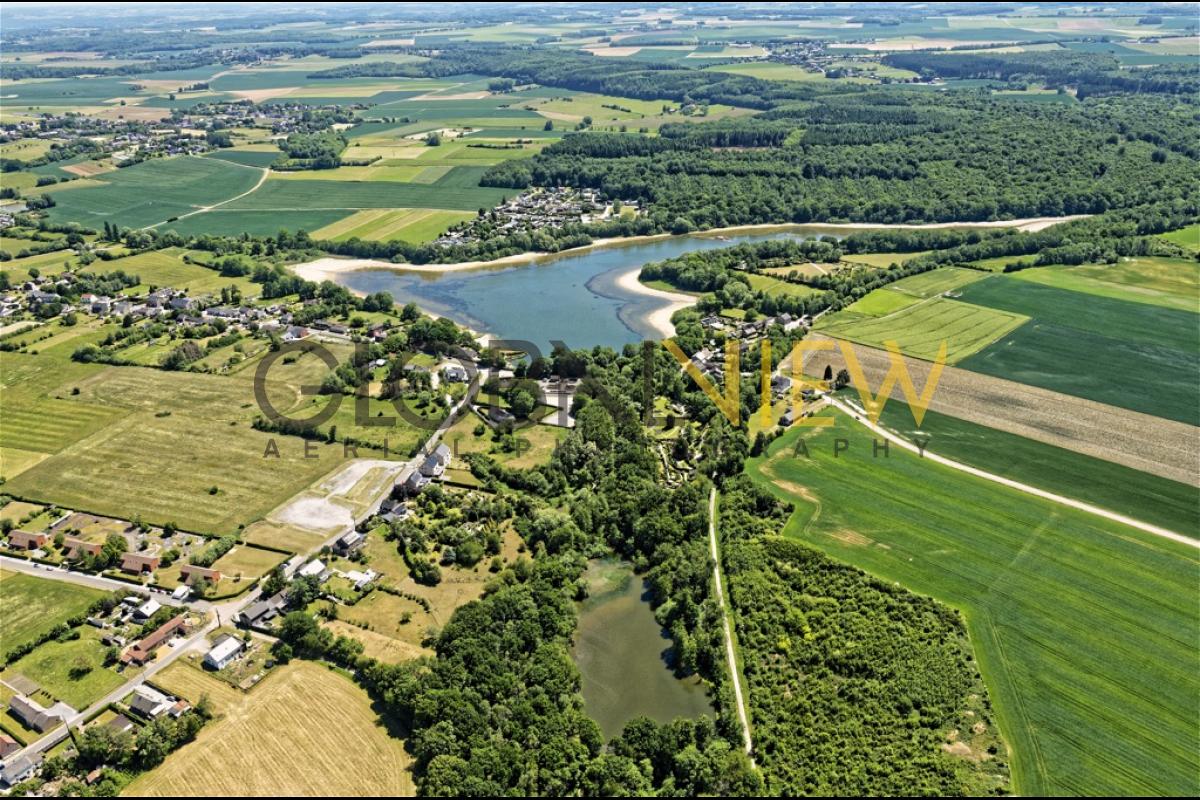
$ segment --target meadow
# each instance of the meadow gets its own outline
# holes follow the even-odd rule
[[[0,571],[0,650],[7,651],[20,644],[38,639],[42,635],[68,619],[85,613],[91,604],[105,596],[105,592],[58,581],[43,579],[14,572]]]
[[[85,625],[79,628],[80,638],[63,641],[56,640],[44,643],[0,673],[0,682],[20,675],[36,681],[44,692],[78,710],[82,710],[122,684],[127,679],[111,668],[104,666],[105,648],[100,640],[103,635],[98,629]]]
[[[164,686],[195,702],[205,693],[214,699],[219,716],[202,730],[196,740],[170,755],[162,765],[138,777],[126,790],[131,795],[171,797],[192,794],[201,786],[206,794],[274,797],[303,795],[412,796],[415,792],[402,737],[378,716],[368,695],[349,678],[315,662],[295,661],[278,668],[251,691],[243,693],[183,662],[173,665],[159,677]]]
[[[312,232],[313,238],[342,241],[353,238],[383,241],[397,239],[411,243],[422,243],[434,240],[453,224],[474,218],[475,213],[467,211],[444,211],[429,209],[374,209],[356,212],[350,216]]]
[[[963,368],[1195,425],[1200,423],[1200,410],[1195,401],[1195,377],[1200,371],[1200,339],[1197,334],[1198,315],[1190,312],[1063,289],[1005,276],[993,276],[963,288],[962,301],[1029,317],[1030,321],[1005,337],[960,362]]]
[[[225,206],[230,211],[348,211],[379,208],[431,208],[451,210],[472,211],[496,205],[505,197],[514,194],[513,190],[478,187],[465,187],[456,185],[459,179],[450,172],[432,185],[383,181],[365,182],[315,180],[311,181],[269,180],[256,191]]]
[[[1023,325],[1027,317],[939,297],[933,297],[882,316],[864,317],[843,313],[822,318],[816,328],[828,335],[879,348],[889,341],[896,341],[905,355],[926,360],[935,360],[943,341],[947,346],[946,363],[954,364],[979,351]]]
[[[1014,787],[1021,794],[1195,794],[1200,763],[1200,735],[1195,703],[1200,687],[1194,667],[1194,644],[1200,632],[1200,616],[1191,598],[1200,570],[1195,549],[1019,493],[895,450],[887,457],[872,458],[872,436],[840,416],[836,428],[793,430],[772,445],[767,456],[749,461],[748,472],[777,496],[797,505],[784,532],[841,560],[961,609],[1005,738],[1012,750]],[[845,439],[850,449],[835,456],[834,437]],[[810,457],[794,451],[803,436]]]
[[[1200,308],[1200,265],[1195,260],[1161,257],[1137,257],[1124,259],[1115,264],[1071,266],[1053,266],[1025,269],[1012,274],[1014,278],[1057,288],[1125,301],[1145,303],[1179,310],[1195,312]]]

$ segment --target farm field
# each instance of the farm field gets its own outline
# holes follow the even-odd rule
[[[91,604],[105,596],[105,592],[58,581],[37,578],[20,573],[0,571],[0,650],[7,651],[20,644],[34,640],[67,619],[85,613]]]
[[[871,292],[848,306],[844,310],[846,316],[859,315],[874,317],[883,316],[891,314],[918,303],[919,299],[911,295],[886,287]]]
[[[467,211],[442,211],[430,209],[378,209],[356,212],[350,216],[312,232],[313,238],[340,241],[356,238],[375,241],[386,241],[396,239],[412,243],[423,243],[435,239],[454,223],[474,218],[475,213]]]
[[[840,260],[844,263],[864,264],[882,269],[890,268],[893,264],[899,264],[916,257],[926,254],[930,251],[919,251],[915,252],[894,252],[872,253],[844,254]]]
[[[768,456],[750,460],[747,471],[773,493],[798,507],[784,532],[883,578],[961,608],[1005,737],[1012,748],[1015,789],[1022,794],[1194,793],[1199,765],[1200,739],[1194,700],[1200,690],[1193,664],[1193,645],[1200,632],[1200,615],[1190,597],[1200,573],[1194,549],[1012,491],[898,451],[885,458],[872,458],[871,436],[842,416],[834,429],[792,430],[771,446]],[[850,449],[834,459],[832,439],[847,438]],[[799,437],[805,437],[810,458],[792,454]]]
[[[162,765],[136,779],[126,790],[128,794],[144,796],[216,795],[265,796],[352,794],[359,796],[412,796],[415,791],[402,738],[377,715],[367,694],[348,678],[313,662],[295,661],[277,669],[249,693],[214,689],[223,682],[181,663],[170,670],[195,672],[188,682],[202,693],[212,693],[221,716],[206,726],[194,741],[169,756]],[[194,703],[200,698],[176,688]]]
[[[943,341],[947,347],[946,363],[954,364],[981,350],[1027,322],[1024,316],[939,297],[933,297],[882,316],[857,317],[846,314],[829,315],[818,322],[817,329],[830,336],[882,348],[887,341],[896,341],[905,355],[928,360],[935,360]]]
[[[349,211],[378,208],[437,208],[449,210],[472,211],[498,204],[503,197],[513,194],[512,190],[453,185],[449,174],[432,185],[394,182],[311,181],[269,180],[256,191],[225,206],[228,211]]]
[[[816,293],[817,290],[805,285],[794,283],[789,283],[783,280],[767,275],[747,274],[752,289],[764,292],[770,296],[804,297]]]
[[[1011,274],[1013,278],[1062,289],[1125,301],[1139,302],[1195,313],[1200,307],[1200,264],[1193,260],[1159,257],[1135,257],[1110,265],[1054,266],[1025,269]]]
[[[902,279],[888,286],[889,289],[921,298],[927,298],[958,290],[987,276],[975,270],[953,267],[948,267],[917,274]]]
[[[1195,252],[1200,252],[1200,223],[1195,223],[1180,229],[1159,235],[1160,238],[1187,248]]]
[[[261,171],[217,159],[182,156],[173,158],[153,160],[100,176],[104,186],[76,189],[56,195],[57,205],[49,211],[51,220],[76,223],[98,228],[107,220],[128,227],[140,227],[159,224],[196,209],[224,201],[250,190],[261,178]]]
[[[1032,318],[1027,324],[961,362],[964,368],[1195,425],[1200,423],[1200,410],[1195,401],[1195,377],[1200,371],[1200,340],[1195,313],[1077,292],[1002,276],[994,276],[963,288],[962,301]]]
[[[1085,502],[1186,535],[1196,536],[1200,530],[1200,488],[1160,477],[1115,463],[932,411],[927,411],[919,428],[915,426],[911,411],[901,398],[891,398],[883,410],[879,424],[913,441],[924,442],[927,450],[1002,476]]]

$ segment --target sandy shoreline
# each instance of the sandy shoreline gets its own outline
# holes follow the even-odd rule
[[[406,272],[440,273],[513,266],[544,259],[581,254],[595,249],[671,238],[672,234],[664,234],[598,239],[587,245],[553,253],[531,252],[516,254],[489,261],[475,261],[439,264],[421,264],[396,263],[374,259],[328,257],[290,267],[302,278],[312,281],[335,280],[335,276],[341,273],[365,269],[388,269]],[[1014,227],[1023,232],[1037,232],[1058,223],[1080,218],[1087,215],[1076,215],[1065,217],[1047,217],[985,222],[956,222],[921,224],[824,223],[746,225],[697,231],[696,235],[710,237],[769,231],[786,232],[790,230],[818,227],[834,230],[927,230],[953,228],[991,228]]]
[[[616,279],[616,285],[627,292],[669,301],[668,305],[652,312],[646,316],[646,322],[664,339],[675,336],[675,329],[671,319],[675,312],[693,305],[698,301],[697,297],[678,292],[667,291],[648,286],[640,281],[641,266],[638,265],[620,274]]]

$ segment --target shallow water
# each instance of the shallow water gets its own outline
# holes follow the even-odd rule
[[[606,560],[590,562],[586,576],[591,596],[581,604],[579,623],[572,655],[582,674],[582,692],[587,713],[598,722],[606,738],[617,737],[628,722],[638,716],[645,716],[659,722],[668,722],[678,717],[693,718],[714,713],[703,686],[697,677],[677,679],[665,658],[672,641],[656,621],[645,593],[642,579],[634,575],[628,564]]]
[[[387,291],[400,303],[414,302],[430,313],[447,317],[474,330],[504,338],[528,341],[547,353],[552,341],[562,341],[574,349],[603,345],[619,349],[625,344],[661,338],[647,321],[650,314],[670,304],[667,300],[629,292],[615,284],[619,276],[633,268],[690,252],[772,239],[843,235],[847,232],[816,225],[790,228],[787,232],[766,232],[718,238],[714,235],[696,234],[597,248],[580,253],[548,256],[526,264],[445,273],[403,272],[387,269],[370,269],[344,273],[336,279],[345,286],[364,293]]]

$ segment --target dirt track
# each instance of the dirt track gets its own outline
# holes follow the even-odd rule
[[[929,408],[934,411],[1103,459],[1195,486],[1200,486],[1200,439],[1195,428],[1189,425],[953,367],[945,367]],[[854,349],[872,391],[877,390],[889,366],[887,352],[856,344]],[[822,375],[827,364],[831,364],[835,373],[845,365],[840,351],[810,353],[804,370],[807,375]],[[918,392],[925,386],[931,364],[923,360],[904,358]],[[811,334],[809,342],[829,338],[820,334]],[[897,388],[893,396],[902,399]]]

